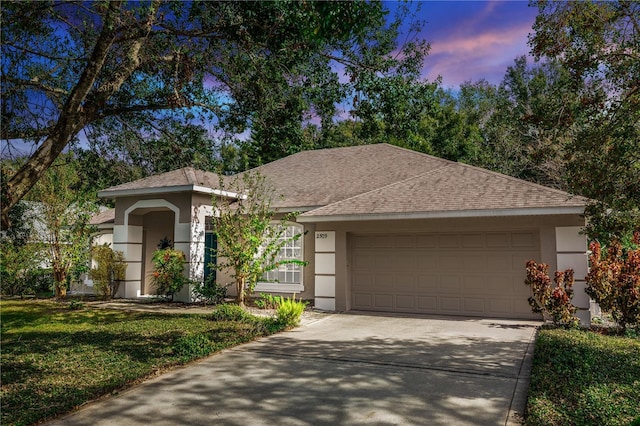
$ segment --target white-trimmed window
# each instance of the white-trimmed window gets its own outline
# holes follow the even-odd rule
[[[263,280],[257,283],[255,290],[260,291],[289,292],[300,292],[304,290],[303,283],[303,267],[298,264],[283,263],[274,269],[264,274]],[[294,240],[295,235],[303,234],[303,226],[299,224],[291,222],[287,222],[286,227],[280,239],[286,241],[276,258],[276,262],[283,260],[296,260],[303,261],[304,252],[303,249],[303,236]],[[280,222],[274,222],[273,226],[280,226]]]

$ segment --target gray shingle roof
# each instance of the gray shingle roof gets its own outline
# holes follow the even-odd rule
[[[273,186],[278,197],[271,203],[273,208],[306,211],[301,217],[311,219],[320,217],[440,212],[483,211],[513,209],[577,208],[585,206],[587,200],[581,197],[573,197],[567,193],[471,166],[446,160],[387,144],[376,144],[300,152],[254,169],[264,176]],[[160,191],[164,188],[184,189],[194,185],[214,189],[220,188],[217,174],[188,167],[112,187],[99,193],[105,197],[121,195],[130,191]]]
[[[100,212],[92,216],[90,220],[90,225],[99,225],[103,224],[112,223],[115,221],[115,209],[111,208],[112,209],[107,209]]]
[[[252,170],[259,172],[269,180],[275,188],[276,193],[285,198],[273,201],[272,206],[279,208],[298,208],[323,206],[383,187],[392,183],[402,181],[450,164],[452,162],[387,144],[376,144],[301,152],[267,164]]]
[[[500,210],[560,208],[584,207],[587,200],[582,197],[576,197],[564,192],[461,163],[450,163],[439,168],[411,178],[313,210],[302,215],[306,217],[368,215],[422,213]]]
[[[187,186],[200,186],[208,188],[219,188],[219,176],[215,173],[195,169],[191,167],[186,167],[180,169],[144,178],[107,188],[99,193],[100,196],[109,197],[111,193],[117,193],[125,191],[141,190],[155,188],[163,188]]]

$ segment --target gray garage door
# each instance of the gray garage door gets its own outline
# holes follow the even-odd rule
[[[530,259],[540,259],[537,232],[521,232],[432,233],[428,234],[383,234],[351,235],[350,241],[351,259],[351,295],[352,309],[377,311],[538,319],[538,315],[533,315],[527,301],[530,290],[524,283],[526,261]]]

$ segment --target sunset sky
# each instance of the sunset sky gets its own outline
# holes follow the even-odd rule
[[[484,78],[491,83],[499,84],[507,68],[517,56],[529,54],[528,35],[537,14],[537,8],[528,6],[528,1],[422,1],[419,19],[426,21],[421,36],[431,43],[431,52],[425,61],[423,75],[429,80],[434,80],[438,75],[442,76],[444,86],[455,87],[467,80],[475,81]]]

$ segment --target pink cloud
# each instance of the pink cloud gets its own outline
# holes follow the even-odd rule
[[[484,78],[493,83],[498,83],[506,70],[516,57],[528,53],[527,37],[531,30],[530,24],[522,24],[516,27],[497,29],[488,29],[478,33],[466,32],[456,32],[445,38],[433,41],[431,45],[432,49],[425,62],[424,76],[430,80],[434,80],[438,75],[442,76],[444,85],[456,85],[463,81],[470,80],[474,81]]]

